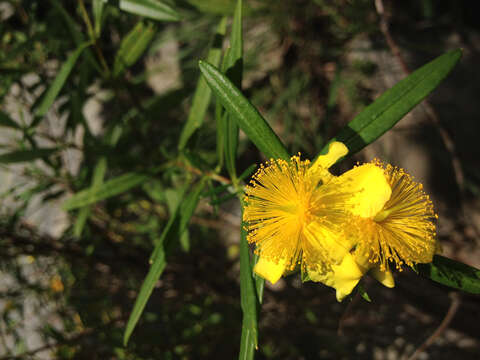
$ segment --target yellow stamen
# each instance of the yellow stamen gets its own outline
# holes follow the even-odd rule
[[[309,160],[301,160],[299,156],[293,156],[289,161],[272,159],[260,167],[245,190],[245,203],[243,219],[246,224],[248,242],[256,245],[256,252],[260,255],[261,263],[254,271],[273,282],[277,281],[282,268],[286,271],[295,269],[300,263],[304,268],[325,269],[333,263],[339,262],[346,253],[351,250],[351,246],[344,240],[351,237],[344,236],[352,217],[345,205],[352,194],[344,190],[343,182],[329,173],[327,168],[317,165],[311,168]],[[335,156],[343,156],[343,151],[328,155],[330,163],[335,160]]]
[[[415,263],[426,263],[431,262],[436,247],[435,242],[435,226],[434,221],[436,217],[431,200],[425,193],[421,184],[414,182],[411,176],[402,169],[388,165],[384,165],[377,161],[373,161],[375,165],[384,169],[385,177],[392,190],[391,196],[380,211],[370,219],[364,219],[361,228],[362,235],[357,250],[367,256],[373,264],[378,263],[382,272],[388,269],[388,262],[394,262],[399,270],[403,264],[411,266]]]

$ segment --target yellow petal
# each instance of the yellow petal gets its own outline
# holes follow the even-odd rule
[[[342,301],[345,297],[349,295],[362,277],[369,269],[357,264],[353,255],[349,253],[343,259],[340,265],[332,265],[332,271],[325,273],[309,270],[308,274],[311,280],[324,283],[326,285],[336,289],[336,297],[338,301]]]
[[[382,169],[372,164],[364,164],[346,172],[340,178],[345,181],[345,185],[349,191],[354,193],[350,201],[352,206],[352,213],[361,217],[368,218],[372,218],[383,209],[384,205],[390,198],[392,192]]]
[[[335,263],[340,263],[344,257],[352,248],[355,244],[351,241],[351,237],[347,238],[342,237],[342,234],[334,231],[325,226],[314,221],[312,221],[304,230],[305,241],[304,244],[304,252],[308,253],[309,252],[321,254],[321,261],[330,260]]]
[[[314,163],[312,164],[311,169],[313,170],[319,166],[327,169],[337,162],[338,159],[344,156],[348,153],[348,149],[343,143],[335,141],[329,144],[329,146],[327,154],[318,156]]]
[[[286,269],[286,260],[281,260],[277,262],[266,259],[260,256],[258,261],[254,268],[254,272],[260,276],[264,278],[274,284],[278,281],[283,274]]]
[[[336,297],[338,301],[342,301],[345,297],[351,293],[353,289],[358,283],[361,278],[367,270],[367,269],[360,266],[359,265],[351,254],[347,254],[340,265],[336,265],[332,266],[334,273],[334,286],[336,290]]]
[[[378,265],[376,266],[370,270],[370,275],[372,276],[385,286],[389,288],[393,288],[395,285],[394,279],[392,274],[390,270],[388,270],[382,271]]]

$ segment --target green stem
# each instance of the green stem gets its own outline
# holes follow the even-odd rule
[[[110,77],[110,73],[111,73],[104,56],[102,51],[98,43],[98,40],[96,36],[90,19],[83,0],[78,0],[81,13],[84,21],[86,25],[89,36],[92,41],[94,45],[95,50],[106,75],[106,77]]]

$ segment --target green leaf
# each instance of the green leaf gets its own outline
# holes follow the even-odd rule
[[[101,156],[94,168],[93,173],[90,190],[95,191],[94,189],[98,189],[103,182],[107,171],[108,164],[106,156]],[[78,213],[77,218],[74,225],[73,232],[74,237],[80,237],[82,233],[87,220],[90,215],[91,211],[90,204],[81,208]],[[106,142],[109,146],[114,147],[117,143],[121,135],[123,127],[119,123],[113,127],[113,129],[105,135]]]
[[[47,112],[57,97],[65,83],[73,68],[80,55],[84,49],[90,46],[91,42],[85,42],[77,47],[77,49],[70,55],[66,61],[62,66],[59,72],[54,80],[44,95],[38,107],[35,112],[35,115],[39,117],[43,117]]]
[[[175,204],[176,208],[172,208],[171,215],[161,235],[159,240],[154,249],[150,257],[149,262],[151,264],[153,264],[158,252],[164,251],[165,242],[166,243],[170,242],[170,239],[178,233],[179,227],[181,210],[180,212],[180,204],[184,201],[184,197],[187,187],[185,186],[179,191],[178,196],[177,203]],[[170,203],[170,206],[174,204],[167,199],[167,203]]]
[[[124,11],[137,15],[143,16],[154,20],[163,21],[179,21],[181,18],[179,14],[170,6],[166,4],[156,0],[119,0],[119,8]]]
[[[435,255],[432,263],[426,264],[417,264],[416,269],[420,275],[424,276],[434,281],[450,287],[465,291],[466,292],[476,294],[480,294],[480,270],[467,265],[439,255]]]
[[[131,66],[143,55],[155,34],[155,26],[151,23],[145,24],[142,20],[135,25],[135,26],[122,40],[119,48],[115,57],[113,75],[115,77],[119,75],[127,68]]]
[[[369,302],[371,302],[371,299],[364,287],[359,283],[357,286],[357,290],[362,298],[366,301]]]
[[[95,36],[98,38],[100,35],[101,31],[102,19],[105,2],[104,0],[93,0],[92,3],[92,12],[94,16],[94,28]]]
[[[311,279],[307,270],[306,272],[302,267],[301,269],[301,280],[302,282],[306,282],[311,281]]]
[[[268,124],[255,107],[249,102],[232,82],[215,67],[207,62],[200,61],[199,66],[208,84],[217,98],[222,104],[234,117],[241,128],[249,138],[265,156],[275,158],[280,158],[288,160],[290,157],[284,146]]]
[[[145,307],[147,302],[153,291],[154,287],[164,270],[166,265],[166,258],[164,249],[160,248],[156,253],[149,271],[142,285],[127,323],[124,335],[124,345],[126,346],[131,335]]]
[[[11,128],[20,129],[20,126],[6,114],[0,111],[0,126],[9,127]]]
[[[211,99],[211,91],[204,78],[200,75],[193,98],[192,104],[187,121],[184,126],[181,133],[178,148],[180,151],[184,149],[189,139],[193,134],[202,124],[209,104]],[[217,66],[220,63],[223,38],[226,32],[227,18],[223,17],[219,24],[211,47],[207,55],[207,61]]]
[[[242,180],[248,177],[249,176],[256,170],[257,166],[256,164],[252,164],[242,172],[242,174],[237,178],[240,180]]]
[[[41,149],[23,150],[15,151],[8,153],[0,155],[0,163],[6,164],[11,163],[28,162],[39,159],[48,157],[59,149],[55,148],[52,148],[50,149]]]
[[[130,172],[105,182],[97,187],[91,187],[75,194],[63,204],[63,209],[68,211],[82,207],[120,194],[136,186],[137,186],[151,178],[151,174],[140,173],[136,172]]]
[[[260,305],[263,303],[263,296],[265,281],[265,279],[260,276],[256,274],[254,274],[256,292],[257,296],[257,300]],[[258,254],[254,254],[253,263],[254,266],[257,262],[258,262],[259,258]],[[253,266],[252,267],[252,273],[253,271]]]
[[[210,201],[210,205],[214,206],[219,205],[232,199],[237,197],[239,195],[236,193],[232,193],[220,198],[213,199]]]
[[[200,181],[193,189],[186,198],[184,202],[182,202],[180,209],[180,225],[179,232],[182,233],[186,229],[191,218],[195,210],[200,199],[200,196],[207,182],[207,177],[200,179]]]
[[[61,2],[58,0],[50,0],[52,7],[58,12],[60,16],[64,21],[76,45],[79,46],[85,41],[84,35],[77,24],[66,10],[62,6]],[[91,50],[87,48],[85,52],[85,57],[90,65],[92,65],[99,73],[103,75],[103,71],[102,69],[96,60]]]
[[[199,182],[171,216],[165,228],[157,245],[154,250],[150,259],[151,267],[143,283],[134,305],[132,312],[128,320],[124,335],[124,345],[126,345],[153,291],[155,284],[160,277],[166,265],[166,256],[174,245],[174,240],[179,241],[187,226],[191,218],[200,199],[200,195],[206,183],[207,178],[201,178],[203,179]]]
[[[80,30],[79,30],[78,26],[71,16],[69,14],[63,7],[61,2],[58,0],[50,0],[52,7],[56,9],[59,13],[65,22],[74,40],[76,45],[78,46],[85,41],[84,36]]]
[[[215,111],[216,133],[216,142],[217,164],[217,171],[220,171],[222,168],[224,163],[225,143],[226,134],[225,125],[225,113],[221,104],[218,100],[215,105]]]
[[[242,26],[242,1],[238,0],[234,15],[230,40],[230,47],[226,53],[222,68],[222,72],[227,76],[238,89],[241,89],[242,76],[243,70],[243,49]],[[236,166],[239,131],[238,126],[232,115],[227,113],[225,117],[221,118],[224,119],[224,126],[221,127],[225,133],[225,160],[226,166],[231,178],[236,178]]]
[[[332,141],[336,140],[344,143],[349,149],[349,154],[353,154],[357,152],[367,145],[371,143],[391,128],[438,86],[443,79],[447,76],[461,58],[462,50],[458,49],[449,52],[437,58],[420,68],[388,90],[358,115],[344,128],[339,133]],[[322,151],[326,151],[328,144]]]
[[[235,0],[187,0],[188,3],[196,7],[199,11],[207,13],[217,14],[221,14],[225,15],[233,13],[235,6]]]
[[[253,359],[255,351],[258,345],[257,303],[257,298],[255,285],[250,262],[250,257],[249,248],[246,237],[246,230],[242,227],[241,231],[240,250],[240,282],[241,306],[243,315],[241,339],[239,359],[244,360]]]
[[[94,169],[90,190],[94,192],[98,189],[103,182],[107,168],[107,160],[105,156],[102,156],[97,163]],[[85,206],[80,209],[75,222],[73,230],[73,235],[76,237],[80,237],[82,233],[87,220],[91,212],[90,206]]]

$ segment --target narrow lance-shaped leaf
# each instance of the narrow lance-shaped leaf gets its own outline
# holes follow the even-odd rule
[[[164,191],[164,194],[168,209],[169,213],[174,213],[180,204],[180,201],[182,201],[186,188],[179,187],[174,189],[168,189]],[[182,231],[181,235],[179,240],[181,249],[187,253],[190,249],[190,243],[188,227],[186,227],[184,231]]]
[[[127,68],[131,66],[143,55],[155,34],[155,26],[151,23],[146,24],[140,20],[135,26],[122,40],[119,48],[115,57],[113,75],[117,76],[123,72]]]
[[[83,190],[75,194],[63,204],[63,209],[67,211],[79,208],[120,194],[148,180],[151,176],[151,174],[132,172],[117,177],[106,182],[96,187],[91,187],[85,190]]]
[[[124,345],[126,345],[153,291],[155,284],[160,277],[166,265],[166,256],[178,242],[183,232],[185,231],[198,203],[201,194],[206,183],[206,178],[203,178],[194,188],[177,209],[170,219],[165,228],[157,245],[154,250],[150,259],[151,267],[143,283],[134,305],[132,312],[128,320],[124,335]]]
[[[55,8],[65,23],[76,45],[79,46],[85,41],[84,35],[80,29],[79,25],[75,22],[68,12],[63,8],[62,3],[58,0],[50,0],[52,7]],[[90,65],[92,65],[100,74],[104,75],[102,68],[100,66],[96,60],[91,49],[85,49],[85,57]]]
[[[156,283],[160,277],[166,265],[166,252],[165,247],[167,239],[177,234],[181,236],[177,231],[179,228],[179,207],[177,207],[170,217],[161,235],[159,240],[152,253],[149,260],[150,268],[139,292],[126,326],[123,339],[124,345],[127,345],[128,341],[136,326],[152,292]]]
[[[246,230],[242,227],[241,231],[240,250],[240,278],[241,306],[243,315],[242,324],[242,329],[240,349],[239,360],[250,360],[254,358],[255,349],[257,348],[258,344],[257,304],[257,299],[256,290],[252,273],[252,268],[250,264],[250,254],[246,236],[247,235]]]
[[[207,13],[225,15],[234,13],[235,4],[236,3],[232,0],[187,0],[188,3],[196,7],[199,11]]]
[[[265,283],[265,279],[260,276],[256,274],[254,274],[256,292],[257,296],[257,300],[259,304],[263,304],[263,295]],[[252,268],[252,272],[253,272],[253,268],[256,263],[258,262],[259,258],[259,257],[256,253],[253,258]]]
[[[43,117],[47,112],[57,97],[65,83],[81,53],[86,48],[92,43],[87,42],[82,44],[70,55],[66,61],[62,66],[56,77],[44,95],[41,102],[35,112],[35,116]]]
[[[108,164],[106,156],[101,156],[97,162],[93,171],[93,173],[90,190],[94,191],[100,187],[104,180],[107,170]],[[78,213],[77,218],[74,225],[73,231],[74,237],[80,237],[83,231],[85,225],[91,212],[90,204],[81,208]],[[123,127],[118,124],[106,135],[106,141],[109,146],[115,146],[119,139],[121,135]]]
[[[242,1],[238,0],[235,11],[230,39],[230,47],[227,52],[223,64],[222,71],[232,82],[238,89],[241,89],[243,70],[243,49],[242,26]],[[232,114],[227,113],[225,117],[221,117],[224,119],[224,126],[220,127],[223,128],[225,133],[225,159],[227,170],[232,178],[236,178],[236,163],[239,132],[238,126]]]
[[[148,273],[142,285],[129,318],[124,335],[124,345],[126,346],[131,335],[145,307],[147,302],[153,291],[154,287],[164,270],[166,265],[166,257],[164,249],[160,248],[156,253],[155,257]]]
[[[105,0],[93,0],[92,3],[92,12],[94,16],[94,27],[95,35],[98,39],[99,35],[100,37],[101,29],[103,12],[105,4]]]
[[[417,70],[384,93],[343,128],[335,138],[330,141],[342,141],[349,149],[349,154],[355,153],[374,141],[392,127],[400,120],[414,107],[419,103],[438,86],[443,79],[447,76],[457,63],[461,57],[462,51],[457,49],[440,56]],[[321,153],[325,152],[328,147],[328,143],[324,148]]]
[[[171,209],[171,215],[161,235],[159,240],[156,244],[149,259],[149,264],[153,264],[158,255],[157,253],[163,251],[166,243],[170,242],[169,239],[175,236],[175,234],[179,233],[179,228],[181,212],[181,208],[180,206],[184,201],[186,189],[191,185],[188,182],[184,187],[180,189],[178,196],[179,198],[175,208]]]
[[[226,132],[225,127],[225,117],[224,119],[225,114],[224,110],[220,102],[218,100],[215,104],[215,111],[216,133],[216,142],[217,164],[217,170],[220,170],[223,166],[224,163],[225,145]]]
[[[441,284],[467,292],[475,294],[480,294],[480,270],[469,266],[465,264],[439,255],[435,255],[432,263],[426,264],[417,264],[416,269],[421,275]]]
[[[22,150],[14,151],[9,153],[1,154],[0,157],[0,163],[6,164],[11,163],[28,162],[39,159],[48,157],[59,149],[53,148],[51,149],[42,149]]]
[[[249,102],[232,82],[215,67],[207,62],[200,61],[199,66],[208,84],[217,98],[222,104],[234,117],[240,127],[250,139],[265,156],[275,158],[280,158],[288,160],[290,156],[281,141],[255,107]]]
[[[160,21],[176,21],[180,20],[179,14],[170,6],[157,0],[119,0],[119,8],[124,11],[134,14],[147,17],[148,18]]]
[[[192,104],[187,121],[184,126],[181,133],[178,148],[180,151],[184,149],[189,139],[202,124],[209,104],[211,99],[211,91],[203,77],[200,75],[193,98]],[[223,38],[226,31],[227,18],[223,17],[219,24],[211,47],[207,55],[207,61],[216,66],[220,63]]]

